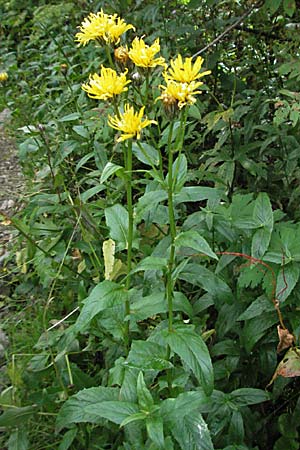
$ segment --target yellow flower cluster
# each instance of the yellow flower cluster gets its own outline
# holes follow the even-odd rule
[[[146,45],[143,39],[137,37],[133,40],[131,48],[128,53],[129,58],[133,61],[136,66],[141,67],[147,68],[151,68],[155,67],[159,65],[165,67],[165,59],[161,57],[154,58],[155,56],[160,50],[159,39],[156,39],[154,43],[150,46]]]
[[[135,112],[133,107],[126,103],[123,114],[108,117],[108,124],[113,128],[124,133],[116,140],[119,142],[135,137],[140,140],[142,129],[151,124],[156,124],[156,121],[147,119],[143,120],[143,117],[145,106],[142,107],[138,113]]]
[[[8,75],[7,72],[0,72],[0,82],[4,82],[8,79]]]
[[[115,70],[101,66],[100,76],[97,74],[90,75],[89,82],[82,85],[82,89],[87,92],[89,97],[96,99],[102,100],[106,100],[120,94],[128,89],[126,85],[132,81],[126,79],[127,70],[119,75],[117,73]]]
[[[75,40],[81,45],[85,45],[91,40],[98,40],[104,43],[111,44],[109,43],[115,44],[119,43],[121,35],[130,29],[136,30],[131,24],[126,24],[126,22],[115,14],[111,15],[105,14],[102,10],[96,14],[90,13],[88,17],[82,22],[79,28],[80,32],[75,35]]]
[[[160,86],[163,91],[160,98],[167,109],[176,103],[179,109],[183,108],[184,106],[192,104],[196,102],[196,98],[194,96],[201,93],[198,89],[204,83],[196,80],[211,73],[211,71],[200,72],[204,60],[200,57],[197,58],[194,64],[192,64],[192,58],[186,58],[183,60],[181,55],[179,54],[175,60],[171,60],[169,69],[163,75],[167,86]]]

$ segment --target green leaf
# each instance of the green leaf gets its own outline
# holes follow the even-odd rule
[[[135,142],[133,142],[132,147],[132,149],[133,153],[138,160],[147,165],[154,166],[158,165],[159,161],[159,152],[152,146],[144,142],[140,144],[140,146]],[[142,149],[140,147],[141,145]]]
[[[7,445],[8,445],[8,450],[27,450],[31,447],[29,447],[30,444],[28,438],[28,431],[23,428],[17,428],[17,429],[13,431],[10,435]]]
[[[166,200],[168,196],[167,192],[164,190],[154,190],[156,191],[151,191],[146,193],[142,196],[139,199],[137,204],[135,213],[137,222],[140,222],[145,216],[147,212],[156,208],[159,203]]]
[[[101,184],[99,184],[95,186],[80,194],[81,201],[84,203],[85,203],[92,197],[105,189],[105,185]]]
[[[265,5],[266,9],[269,10],[270,13],[273,14],[278,10],[282,2],[282,0],[266,0]]]
[[[167,421],[178,422],[186,415],[192,414],[193,411],[200,411],[204,413],[210,411],[212,407],[212,399],[206,395],[202,389],[198,389],[197,391],[190,391],[179,394],[176,398],[169,398],[163,401],[161,405],[161,414],[165,419]]]
[[[100,423],[101,421],[99,415],[95,413],[95,409],[93,405],[106,401],[117,400],[119,395],[119,388],[104,387],[100,386],[98,387],[93,387],[88,389],[84,389],[68,399],[63,405],[58,414],[56,421],[56,431],[59,432],[65,427],[71,425],[69,424],[86,422],[95,423]],[[92,411],[87,411],[87,406],[91,406]]]
[[[163,425],[163,421],[161,417],[157,414],[153,415],[151,415],[146,418],[146,427],[149,438],[154,442],[158,449],[164,450],[165,448],[164,440]]]
[[[110,162],[108,162],[105,166],[101,175],[100,182],[100,183],[104,183],[110,176],[119,171],[123,171],[125,169],[121,166]]]
[[[145,258],[132,270],[132,274],[140,271],[157,270],[163,270],[163,271],[167,269],[167,259],[165,258],[153,256],[149,256]]]
[[[277,315],[274,310],[274,312],[265,313],[258,318],[256,316],[252,319],[246,321],[244,327],[242,331],[241,339],[245,348],[248,354],[250,353],[257,342],[266,334],[267,330],[277,323],[278,319]]]
[[[181,155],[177,157],[175,161],[173,163],[172,167],[173,187],[174,193],[179,193],[181,190],[186,180],[187,174],[187,160],[184,154],[181,154]],[[168,183],[168,174],[166,178],[166,183]]]
[[[264,390],[252,388],[240,388],[228,394],[230,401],[231,402],[240,407],[250,405],[252,405],[271,400],[270,394]]]
[[[87,128],[84,126],[82,125],[72,126],[73,131],[76,133],[80,136],[86,139],[89,138],[89,132]]]
[[[147,296],[136,299],[136,294],[131,305],[131,314],[134,315],[134,318],[139,321],[143,320],[161,313],[164,313],[168,311],[168,307],[166,299],[164,292],[158,292]],[[175,311],[182,311],[186,313],[190,318],[193,314],[193,309],[191,305],[185,295],[180,292],[174,292],[173,309]]]
[[[169,369],[173,367],[172,363],[168,361],[167,354],[167,348],[160,345],[156,343],[149,341],[136,340],[132,342],[130,351],[125,363],[130,367],[134,367],[139,368],[145,370],[164,370]]]
[[[189,326],[178,325],[172,332],[167,333],[166,340],[173,352],[179,355],[182,360],[192,371],[196,377],[204,391],[208,395],[212,394],[213,386],[213,369],[209,353],[206,345],[201,337]]]
[[[138,413],[139,409],[137,404],[131,402],[113,401],[102,401],[85,407],[85,411],[89,414],[92,414],[101,418],[109,420],[112,422],[120,425],[128,416]]]
[[[290,17],[292,17],[294,14],[296,10],[296,4],[295,0],[283,0],[283,7],[286,14]]]
[[[243,419],[242,415],[240,411],[233,411],[231,418],[229,427],[228,432],[230,442],[236,442],[234,443],[239,444],[243,443],[245,434],[244,427]]]
[[[189,247],[197,252],[202,253],[215,259],[218,259],[217,255],[213,252],[206,240],[195,230],[191,230],[180,233],[176,236],[174,243],[176,248],[185,247]]]
[[[110,231],[110,236],[118,245],[118,250],[120,251],[128,248],[128,212],[123,206],[119,204],[114,205],[105,209],[105,214],[107,226],[109,227]],[[133,246],[137,248],[137,242],[134,238]],[[136,232],[134,229],[134,236]]]
[[[65,116],[62,116],[64,117],[58,119],[58,122],[67,122],[76,120],[80,118],[80,114],[76,112],[77,113],[72,113]]]
[[[105,280],[97,285],[91,292],[89,296],[84,300],[84,305],[76,322],[75,325],[77,332],[83,332],[92,320],[99,312],[110,309],[113,311],[113,309],[125,303],[125,301],[127,294],[122,286],[108,280]]]
[[[175,194],[174,199],[174,203],[196,202],[206,200],[213,201],[215,202],[225,197],[224,191],[220,189],[208,187],[194,186],[188,186],[182,188],[179,194]]]
[[[185,266],[185,268],[179,273],[178,278],[186,281],[194,285],[200,286],[214,297],[222,299],[224,301],[232,299],[232,294],[231,290],[228,285],[211,271],[202,265],[193,263],[190,263]]]
[[[256,258],[260,258],[264,255],[268,248],[270,241],[272,233],[274,220],[273,217],[273,213],[271,203],[267,194],[265,193],[260,193],[256,199],[253,214],[253,218],[259,228],[255,233],[252,240],[252,245],[251,252],[252,256]]]
[[[196,412],[186,415],[179,420],[171,424],[170,430],[182,450],[214,450],[209,431],[206,423],[200,413]]]
[[[6,427],[17,426],[25,422],[33,415],[37,412],[37,408],[36,404],[31,406],[21,407],[11,407],[5,411],[3,413],[0,417],[0,427]]]
[[[261,315],[266,312],[270,312],[274,310],[274,306],[272,302],[263,295],[262,295],[252,302],[249,306],[249,307],[236,319],[240,321],[243,320],[248,320]]]
[[[299,278],[300,272],[299,263],[293,263],[282,267],[279,272],[277,277],[276,288],[276,297],[280,302],[284,302],[289,296],[295,287]]]
[[[72,444],[77,434],[77,428],[73,428],[71,429],[65,433],[62,439],[58,448],[58,450],[68,450]]]
[[[154,404],[154,402],[151,394],[146,385],[144,379],[143,374],[140,370],[137,380],[137,392],[138,402],[139,406],[142,411],[150,412]]]

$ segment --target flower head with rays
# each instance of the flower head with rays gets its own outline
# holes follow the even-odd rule
[[[142,38],[136,37],[133,41],[130,49],[128,53],[129,57],[134,63],[137,66],[147,68],[152,68],[160,65],[165,67],[165,59],[162,57],[154,57],[160,50],[159,38],[157,38],[154,43],[150,46],[147,45]]]
[[[193,81],[189,83],[179,83],[175,81],[171,80],[166,81],[167,86],[160,86],[163,91],[161,95],[157,100],[160,99],[166,108],[167,109],[171,107],[174,108],[174,104],[176,104],[180,110],[186,105],[190,105],[196,102],[196,98],[194,96],[202,92],[197,89],[204,83],[200,82]]]
[[[141,135],[142,129],[152,124],[157,124],[157,122],[146,118],[143,121],[143,117],[145,106],[142,107],[139,112],[135,112],[133,107],[128,104],[126,104],[124,108],[124,113],[119,115],[112,116],[108,116],[108,125],[113,128],[124,133],[116,140],[119,142],[136,137],[136,139],[140,139]]]
[[[132,24],[127,24],[124,20],[117,16],[117,14],[111,15],[105,14],[101,8],[101,11],[96,14],[90,13],[88,17],[84,19],[84,20],[79,27],[80,31],[75,36],[75,40],[81,45],[85,45],[91,40],[97,40],[101,42],[106,44],[111,43],[115,44],[119,43],[121,35],[130,29],[135,29]]]
[[[8,80],[8,76],[7,72],[0,72],[0,82],[4,82]]]
[[[177,82],[185,83],[189,83],[211,73],[210,70],[204,72],[200,72],[202,65],[204,61],[202,57],[198,56],[193,65],[192,58],[186,58],[183,62],[182,56],[179,54],[176,59],[170,61],[170,67],[164,75],[165,80],[173,80]]]
[[[100,75],[96,74],[90,75],[88,83],[82,85],[82,89],[87,92],[88,96],[94,99],[106,100],[122,93],[123,92],[128,90],[127,86],[131,81],[126,79],[127,70],[126,68],[125,72],[118,75],[116,71],[110,68],[106,68],[102,65]]]

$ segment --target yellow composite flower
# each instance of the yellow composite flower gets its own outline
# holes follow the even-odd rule
[[[200,71],[204,61],[202,57],[198,56],[193,65],[192,58],[186,58],[183,62],[182,56],[179,54],[176,59],[170,61],[170,67],[164,75],[165,80],[173,80],[177,82],[185,83],[189,83],[193,81],[211,73],[211,71],[209,70],[201,73]]]
[[[106,68],[102,65],[100,75],[96,74],[90,75],[88,83],[82,85],[82,89],[87,92],[88,96],[94,99],[106,100],[120,94],[128,89],[126,85],[132,81],[126,79],[126,75],[128,71],[126,68],[125,72],[118,75],[116,71],[110,68]]]
[[[108,116],[108,125],[113,128],[124,133],[116,140],[119,142],[136,137],[138,139],[140,139],[142,130],[144,128],[151,124],[157,124],[157,122],[146,118],[143,121],[143,117],[145,106],[142,107],[139,112],[135,112],[133,107],[128,104],[125,104],[124,113],[119,115],[112,116]]]
[[[104,43],[110,43],[117,44],[120,40],[120,36],[128,30],[131,29],[135,30],[132,24],[127,24],[124,20],[117,16],[117,14],[111,15],[105,14],[101,8],[101,11],[95,14],[91,12],[88,17],[84,19],[84,20],[79,27],[80,31],[75,36],[75,40],[81,45],[85,45],[91,40],[98,40]]]
[[[168,107],[172,105],[176,102],[179,109],[183,108],[186,105],[195,103],[197,99],[193,96],[202,92],[197,90],[203,83],[201,82],[193,81],[189,83],[182,83],[171,80],[166,80],[167,86],[160,86],[163,91],[161,95],[158,99],[161,99],[164,105]]]
[[[137,37],[133,40],[131,48],[128,53],[129,57],[134,63],[137,66],[147,68],[155,67],[159,65],[161,66],[165,66],[165,60],[163,57],[159,57],[155,58],[155,56],[160,50],[159,38],[156,39],[154,43],[150,46],[147,45],[142,38]]]
[[[0,72],[0,82],[4,82],[8,79],[8,75],[7,72]]]

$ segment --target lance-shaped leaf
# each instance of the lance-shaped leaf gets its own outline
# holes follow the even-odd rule
[[[204,254],[214,259],[218,259],[217,255],[213,252],[206,240],[195,230],[190,230],[181,233],[176,237],[174,243],[176,248],[185,247],[189,247],[193,249],[197,253]]]
[[[175,422],[171,422],[170,430],[182,450],[213,450],[214,448],[211,439],[209,430],[205,421],[202,416],[199,412],[193,412],[179,419]]]
[[[124,169],[122,166],[114,164],[115,163],[108,162],[105,166],[101,175],[100,182],[100,183],[104,183],[109,177],[115,173],[117,174],[118,172],[123,174]]]
[[[134,367],[139,368],[145,370],[162,370],[169,369],[173,367],[172,363],[168,361],[167,354],[167,347],[164,347],[156,343],[149,341],[133,341],[131,347],[128,357],[125,363],[130,367]]]
[[[255,233],[252,240],[252,245],[251,252],[252,256],[256,258],[260,258],[264,255],[268,248],[270,241],[274,223],[273,214],[271,203],[269,198],[266,193],[260,193],[256,199],[253,214],[253,218],[255,222],[258,229]]]
[[[179,355],[184,362],[192,371],[200,383],[204,391],[209,396],[213,390],[213,370],[210,356],[206,345],[203,340],[191,327],[179,325],[174,328],[172,332],[168,332],[166,340],[173,352]]]
[[[124,304],[127,294],[123,287],[111,281],[105,280],[97,285],[91,292],[89,296],[84,300],[84,305],[78,318],[75,324],[76,332],[83,332],[95,316],[102,311],[117,308]]]
[[[120,204],[116,204],[112,206],[105,209],[105,216],[107,225],[110,230],[110,237],[117,243],[118,251],[122,250],[127,249],[128,245],[128,223],[129,223],[127,210]],[[138,242],[136,236],[136,230],[134,227],[133,245],[136,249],[138,246]]]

